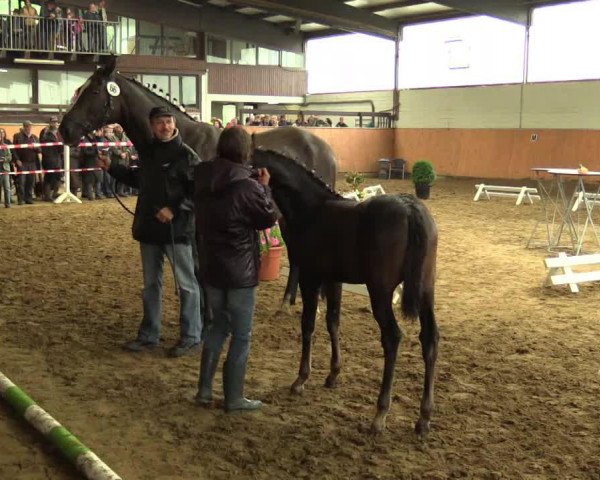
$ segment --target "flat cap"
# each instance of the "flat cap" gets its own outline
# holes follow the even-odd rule
[[[25,127],[27,126],[31,126],[33,125],[31,121],[27,120],[25,120],[22,125]]]
[[[174,113],[168,108],[163,106],[158,106],[160,107],[155,107],[151,109],[149,116],[150,120],[160,117],[167,116],[173,117]]]

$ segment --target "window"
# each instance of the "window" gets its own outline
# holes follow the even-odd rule
[[[0,15],[7,15],[11,13],[11,8],[10,0],[0,0]]]
[[[195,44],[196,36],[196,32],[188,32],[181,30],[171,28],[164,26],[164,36],[166,55],[169,56],[177,56],[196,57],[196,49]]]
[[[522,82],[524,52],[525,30],[523,26],[487,17],[469,17],[419,25],[404,27],[399,60],[399,79],[401,88],[437,87],[448,86],[508,83]]]
[[[256,57],[256,45],[248,43],[235,40],[231,42],[231,59],[233,64],[248,65],[256,65],[257,60]]]
[[[2,68],[0,71],[0,103],[23,104],[32,103],[32,90],[31,71],[24,69],[6,69]]]
[[[163,55],[163,41],[161,25],[142,21],[138,21],[139,33],[139,55],[156,55],[158,56]]]
[[[135,19],[124,17],[120,17],[120,53],[125,54],[134,54],[136,46],[136,23]]]
[[[78,71],[58,71],[38,70],[38,80],[39,104],[65,105],[70,103],[76,89],[86,82],[92,72]]]
[[[207,38],[207,61],[214,63],[230,63],[229,60],[228,49],[229,45],[227,40],[209,36]]]
[[[148,75],[144,74],[142,80],[144,84],[150,84],[150,88],[160,95],[163,96],[170,92],[169,75]]]
[[[197,77],[193,76],[182,76],[182,94],[181,103],[187,106],[198,106],[197,91]]]
[[[281,51],[281,64],[283,67],[296,68],[304,68],[304,54],[284,51]]]
[[[265,48],[259,47],[258,50],[258,65],[279,65],[279,50],[273,50]]]
[[[528,81],[552,81],[582,79],[600,78],[600,59],[592,46],[600,44],[600,31],[598,27],[598,18],[600,18],[600,2],[596,1],[584,2],[536,8],[533,14],[532,25],[530,29],[530,49],[529,60]]]

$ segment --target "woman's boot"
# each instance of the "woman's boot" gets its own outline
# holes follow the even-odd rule
[[[238,363],[232,363],[225,361],[223,369],[223,384],[225,400],[224,407],[227,412],[238,411],[251,411],[260,409],[262,406],[262,402],[258,400],[250,400],[243,397],[247,361],[243,361]]]
[[[212,394],[212,387],[215,374],[219,361],[220,351],[216,352],[207,348],[205,343],[202,353],[200,369],[200,374],[197,393],[195,399],[196,404],[201,406],[208,407],[212,406],[213,397]]]

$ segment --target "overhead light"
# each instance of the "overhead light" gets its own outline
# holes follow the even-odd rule
[[[15,58],[13,63],[28,64],[32,64],[55,65],[64,65],[64,60],[48,59],[43,59],[21,58]]]
[[[8,71],[8,70],[1,68],[0,69],[0,73],[7,73]]]
[[[198,4],[188,0],[178,0],[180,3],[192,6],[196,8],[202,8],[202,5]]]

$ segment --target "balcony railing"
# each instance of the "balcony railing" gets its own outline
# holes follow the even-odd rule
[[[51,52],[104,54],[117,53],[119,22],[107,22],[90,20],[63,18],[51,18],[8,15],[0,15],[0,50],[46,52]]]

